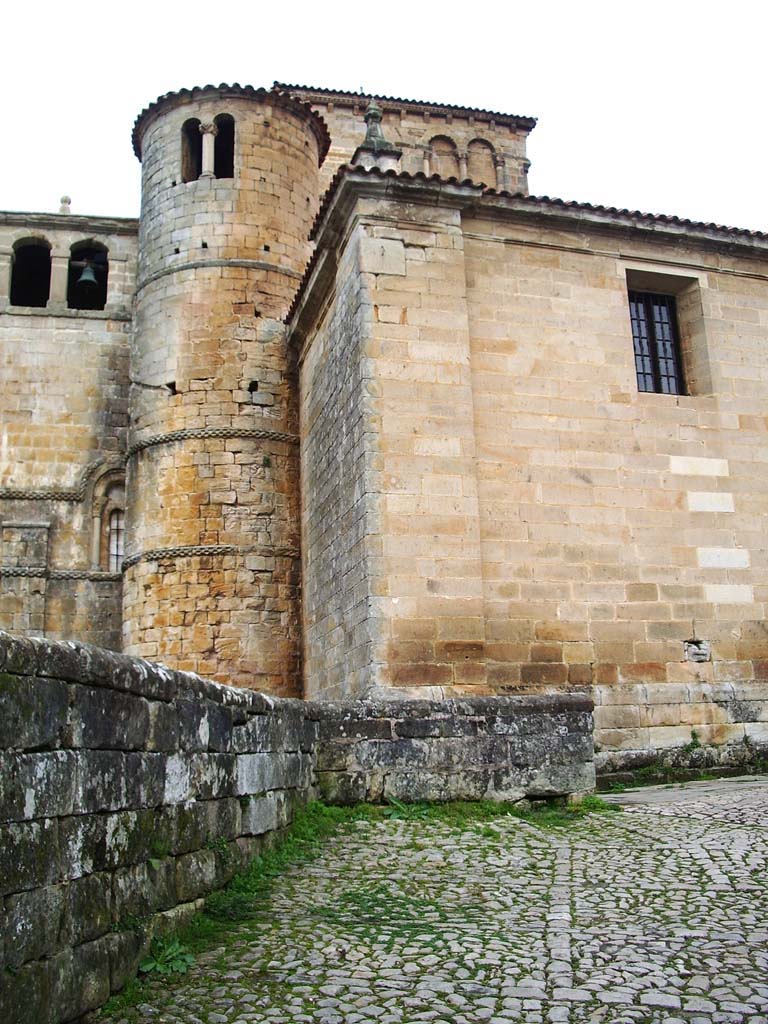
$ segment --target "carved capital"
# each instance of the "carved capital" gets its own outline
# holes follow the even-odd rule
[[[199,126],[199,130],[202,136],[203,135],[209,134],[215,137],[218,133],[218,127],[215,123],[211,122],[212,123],[201,123]]]

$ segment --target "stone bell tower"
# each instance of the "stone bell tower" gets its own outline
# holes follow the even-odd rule
[[[165,95],[141,113],[134,128],[134,148],[142,164],[142,202],[134,337],[132,350],[126,558],[124,584],[124,650],[225,681],[285,695],[300,694],[298,449],[295,377],[285,342],[283,321],[309,255],[308,235],[318,204],[318,169],[330,144],[324,123],[307,105],[280,92],[221,85]]]

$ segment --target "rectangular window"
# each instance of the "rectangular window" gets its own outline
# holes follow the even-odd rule
[[[685,390],[682,375],[676,305],[674,296],[647,292],[629,291],[629,299],[638,391],[670,394],[684,394]]]

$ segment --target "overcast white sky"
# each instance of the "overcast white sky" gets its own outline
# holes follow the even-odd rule
[[[766,95],[766,4],[680,0],[629,2],[539,0],[476,3],[390,0],[381,3],[214,0],[52,3],[29,0],[6,5],[2,16],[0,209],[54,211],[63,192],[73,196],[72,212],[136,216],[139,208],[139,167],[129,145],[133,119],[148,102],[167,91],[214,81],[269,86],[274,80],[481,107],[539,118],[529,144],[531,192],[768,230]]]

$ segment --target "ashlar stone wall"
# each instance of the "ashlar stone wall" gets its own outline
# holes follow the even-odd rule
[[[320,467],[306,478],[306,509],[326,493],[335,495],[321,533],[305,536],[304,579],[317,607],[333,608],[337,615],[311,624],[317,632],[305,684],[311,694],[329,686],[322,635],[335,660],[353,633],[366,636],[371,654],[361,693],[394,687],[401,696],[576,691],[595,694],[597,742],[606,752],[645,752],[711,744],[740,756],[768,742],[766,522],[766,331],[768,327],[768,253],[762,240],[703,225],[645,223],[644,218],[546,201],[485,195],[480,188],[421,182],[356,169],[346,174],[325,206],[313,270],[293,311],[292,336],[301,353],[302,410],[313,410],[317,366],[322,365],[325,422],[346,419],[336,396],[359,392],[364,458],[347,466],[343,480]],[[687,395],[638,393],[627,294],[630,287],[677,295]],[[364,523],[366,562],[356,565],[344,537],[353,494],[356,520]],[[351,583],[362,570],[367,619],[352,618]],[[359,279],[354,318],[343,304],[351,266]],[[349,343],[357,353],[341,390],[336,368]],[[324,560],[345,559],[343,572],[319,574]],[[314,421],[306,414],[301,433],[311,438]]]
[[[110,647],[120,646],[120,573],[109,566],[107,529],[110,510],[124,507],[124,464],[128,418],[128,371],[131,306],[134,287],[137,221],[76,216],[4,213],[0,215],[0,400],[4,436],[0,450],[0,625],[17,631],[59,638],[74,636]],[[71,245],[94,240],[107,248],[109,264],[107,300],[104,310],[80,310],[67,308],[67,276]],[[46,307],[10,305],[10,288],[15,246],[30,239],[51,246],[51,287]]]

